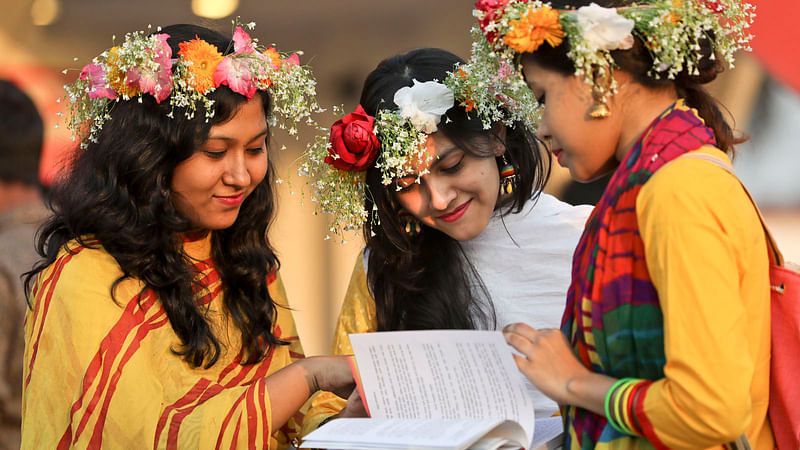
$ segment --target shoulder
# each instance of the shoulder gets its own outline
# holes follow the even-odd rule
[[[550,194],[542,193],[535,199],[532,199],[526,203],[524,209],[517,214],[509,214],[501,219],[507,222],[510,218],[513,221],[517,220],[521,221],[524,226],[545,227],[543,228],[564,227],[567,229],[575,229],[582,230],[588,217],[594,208],[592,205],[572,205],[562,201]],[[495,216],[494,221],[500,221],[501,217]]]
[[[48,295],[55,302],[69,304],[69,308],[73,308],[100,313],[94,308],[101,308],[106,305],[115,311],[119,308],[111,299],[111,288],[122,275],[122,270],[114,258],[95,239],[86,239],[82,244],[74,240],[69,242],[60,251],[55,261],[39,275],[38,285],[48,285]],[[135,279],[126,279],[117,285],[114,291],[118,301],[123,305],[141,291],[142,283]],[[36,296],[41,296],[41,292]]]
[[[99,280],[111,278],[115,279],[121,275],[121,269],[113,256],[104,249],[98,240],[88,239],[81,243],[75,240],[68,242],[65,247],[61,249],[51,268],[61,272],[60,280],[68,278],[84,281],[90,279]]]
[[[542,193],[536,201],[532,201],[532,207],[537,215],[544,216],[553,216],[564,221],[573,221],[578,220],[584,222],[594,208],[592,205],[574,205],[564,202],[549,194]]]
[[[738,179],[720,167],[708,161],[696,158],[684,157],[672,161],[661,168],[648,180],[642,188],[637,199],[637,211],[642,212],[652,209],[664,212],[660,220],[675,221],[683,221],[701,214],[711,213],[717,215],[739,214],[752,209],[751,203]],[[703,147],[699,152],[709,154],[731,164],[726,154],[720,150],[712,147]]]

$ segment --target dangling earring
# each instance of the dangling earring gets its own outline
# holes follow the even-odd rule
[[[401,225],[406,234],[411,237],[414,237],[420,234],[422,230],[421,224],[415,217],[405,210],[400,210],[398,213]]]
[[[606,102],[602,93],[599,87],[593,85],[592,92],[593,100],[594,102],[590,109],[589,114],[591,118],[596,119],[601,119],[609,117],[611,113]]]
[[[504,153],[502,156],[502,161],[503,165],[500,171],[500,195],[512,194],[516,185],[516,178],[514,166],[508,162]]]
[[[589,111],[589,116],[593,119],[601,119],[609,117],[611,114],[608,106],[606,102],[606,97],[609,87],[609,74],[606,72],[601,72],[607,69],[605,69],[594,67],[592,78],[592,93],[593,103]]]

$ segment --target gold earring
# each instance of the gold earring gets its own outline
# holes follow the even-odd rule
[[[590,117],[594,119],[601,119],[609,117],[611,114],[602,92],[600,88],[596,86],[593,86],[592,91],[593,100],[594,102],[591,107],[589,113]]]
[[[421,223],[411,214],[402,208],[398,213],[400,223],[405,233],[409,236],[414,237],[420,234],[422,230]]]
[[[608,90],[609,90],[609,80],[610,74],[605,71],[608,69],[599,68],[595,66],[592,73],[592,93],[593,103],[589,111],[589,116],[593,119],[601,119],[609,117],[611,115],[610,110],[606,102]]]

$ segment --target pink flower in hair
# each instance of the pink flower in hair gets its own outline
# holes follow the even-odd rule
[[[131,69],[127,71],[127,76],[128,84],[134,85],[138,84],[142,92],[152,95],[158,103],[168,98],[171,93],[172,88],[171,71],[168,69],[164,70],[162,65],[155,71],[140,70],[136,68]]]
[[[213,78],[216,87],[223,85],[227,85],[231,90],[248,98],[252,99],[257,89],[255,81],[245,58],[235,58],[228,55],[218,65],[214,73]]]
[[[237,26],[233,35],[234,49],[235,55],[246,54],[251,54],[255,52],[255,45],[252,40],[251,36],[240,27]]]
[[[91,99],[106,98],[113,100],[117,98],[117,93],[111,88],[107,87],[107,81],[106,74],[102,66],[92,63],[90,63],[82,68],[79,79],[89,81],[89,87],[88,94]]]
[[[288,64],[291,65],[299,66],[300,62],[299,61],[299,57],[297,53],[294,53],[288,58],[283,61]]]
[[[163,33],[155,35],[156,41],[155,46],[149,50],[154,53],[155,68],[150,69],[143,67],[130,69],[127,73],[128,84],[137,84],[143,92],[152,95],[158,103],[168,98],[171,93],[172,89],[171,71],[172,67],[172,51],[167,41],[170,35]]]

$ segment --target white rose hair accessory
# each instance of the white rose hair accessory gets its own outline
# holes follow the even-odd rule
[[[577,23],[585,40],[594,48],[607,50],[630,49],[633,45],[634,39],[631,33],[634,27],[634,21],[618,14],[615,8],[605,8],[594,3],[590,5],[579,8],[577,12]]]
[[[677,75],[685,71],[693,75],[699,75],[698,65],[703,56],[698,41],[707,39],[713,47],[712,59],[721,56],[732,68],[735,51],[750,50],[749,43],[752,37],[747,31],[755,16],[755,9],[751,4],[737,0],[648,0],[617,8],[605,8],[593,3],[575,10],[555,10],[550,3],[537,0],[478,0],[473,15],[478,19],[478,27],[473,28],[473,58],[503,60],[518,67],[520,53],[534,53],[545,41],[555,49],[566,39],[570,45],[567,55],[575,65],[575,75],[583,77],[591,86],[595,100],[603,104],[617,88],[613,75],[615,64],[610,51],[631,49],[635,36],[641,39],[654,60],[649,75],[655,79],[664,78],[674,79]],[[598,110],[596,117],[604,117],[609,111]]]
[[[454,105],[454,94],[452,90],[443,84],[434,81],[430,81],[421,83],[413,78],[413,86],[400,88],[395,94],[393,100],[399,108],[398,112],[401,117],[409,120],[418,131],[428,134],[435,132],[443,114]]]
[[[535,135],[541,109],[521,75],[513,66],[500,59],[478,59],[474,55],[467,64],[457,64],[442,82],[412,80],[412,85],[399,88],[392,97],[397,109],[387,104],[385,109],[379,109],[374,118],[366,114],[360,106],[334,123],[330,135],[318,135],[304,156],[299,169],[300,175],[307,176],[312,190],[312,201],[318,204],[315,213],[328,213],[331,219],[327,240],[334,234],[342,236],[345,230],[359,230],[370,216],[365,209],[365,200],[370,193],[364,177],[370,166],[381,170],[381,182],[388,186],[396,180],[409,174],[413,166],[427,160],[426,143],[429,134],[437,131],[443,119],[447,123],[447,111],[454,107],[460,107],[481,120],[484,129],[489,130],[497,121],[509,126],[525,127]],[[377,139],[379,145],[373,150],[374,141],[363,136],[367,130]],[[426,172],[415,174],[422,177]]]

